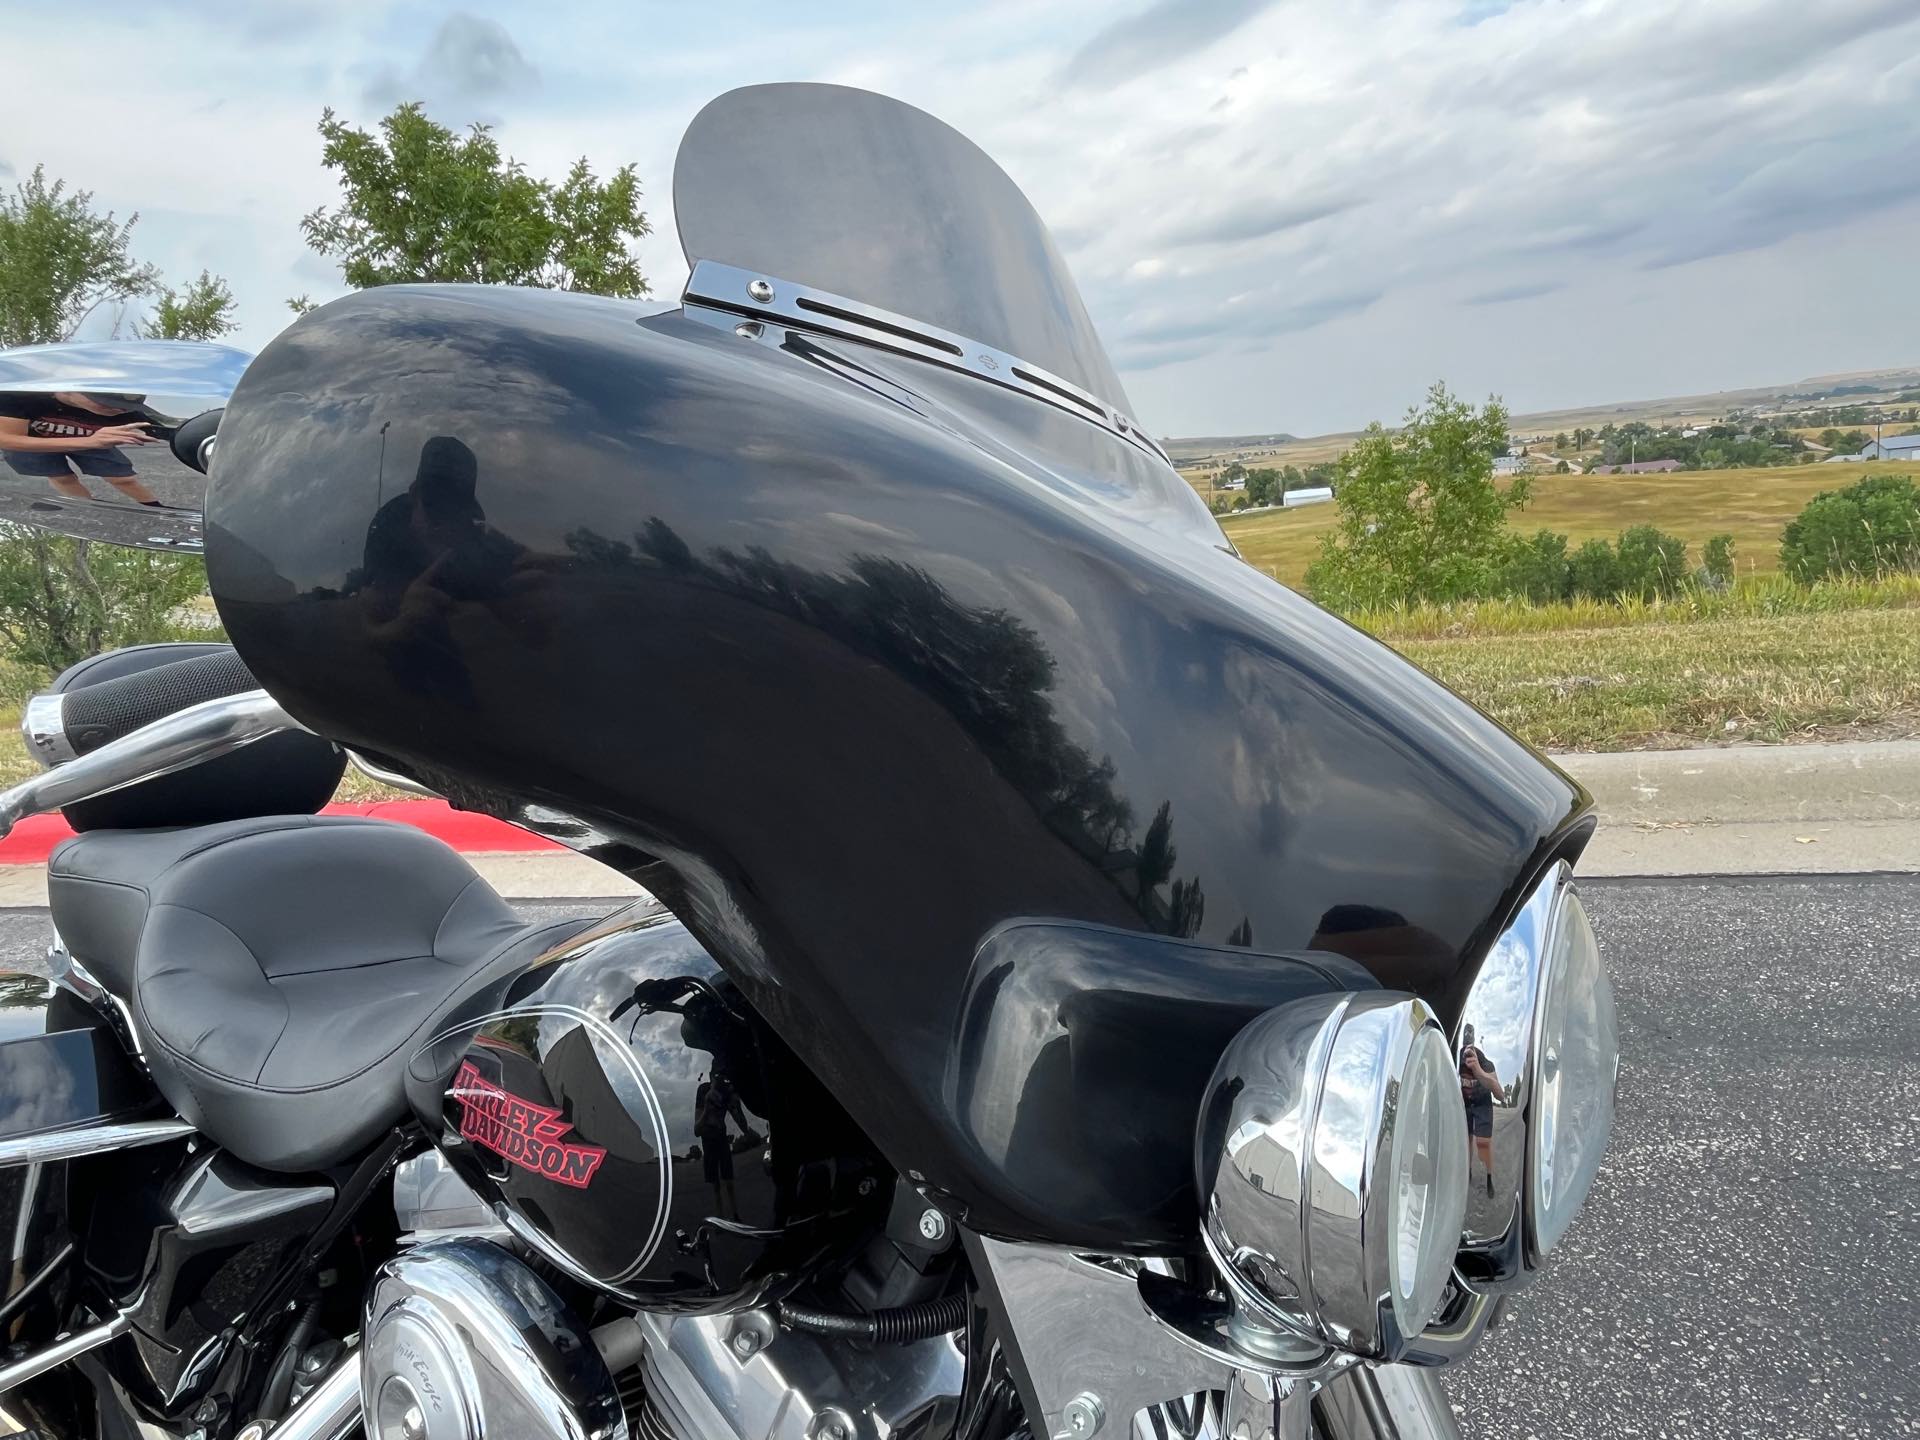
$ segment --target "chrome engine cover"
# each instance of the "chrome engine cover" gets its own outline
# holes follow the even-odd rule
[[[623,1440],[629,1432],[617,1388],[587,1329],[540,1277],[502,1248],[477,1239],[447,1239],[421,1244],[384,1264],[367,1294],[360,1380],[368,1440],[478,1440],[484,1436],[523,1436],[554,1440]]]
[[[780,1330],[767,1311],[751,1310],[728,1316],[701,1317],[642,1314],[636,1317],[646,1337],[645,1371],[650,1420],[641,1423],[644,1440],[881,1440],[902,1435],[949,1434],[958,1416],[965,1365],[953,1335],[940,1335],[910,1344],[873,1347]]]

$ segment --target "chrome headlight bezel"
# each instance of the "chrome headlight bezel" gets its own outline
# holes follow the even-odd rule
[[[1464,1209],[1465,1123],[1449,1047],[1431,1009],[1416,997],[1393,992],[1353,992],[1302,999],[1268,1012],[1244,1028],[1223,1054],[1209,1086],[1195,1142],[1203,1241],[1245,1326],[1304,1339],[1369,1359],[1396,1360],[1429,1322],[1445,1291]],[[1403,1233],[1417,1209],[1420,1228],[1409,1248]]]
[[[1506,1098],[1491,1109],[1496,1173],[1490,1193],[1477,1167],[1470,1176],[1467,1213],[1455,1269],[1462,1284],[1482,1292],[1506,1292],[1528,1285],[1555,1246],[1591,1188],[1592,1168],[1552,1201],[1543,1195],[1549,1168],[1540,1146],[1552,1143],[1549,1106],[1566,1097],[1546,1094],[1558,1078],[1558,1057],[1546,1043],[1567,1017],[1547,1011],[1568,998],[1555,982],[1576,965],[1588,981],[1600,1033],[1580,1037],[1607,1054],[1587,1057],[1608,1070],[1602,1092],[1585,1097],[1597,1113],[1586,1116],[1588,1131],[1599,1131],[1602,1151],[1611,1120],[1618,1056],[1611,989],[1568,863],[1560,860],[1548,869],[1490,949],[1470,989],[1452,1039],[1456,1063],[1463,1063],[1469,1039],[1491,1059]],[[1597,1165],[1599,1149],[1584,1157]]]

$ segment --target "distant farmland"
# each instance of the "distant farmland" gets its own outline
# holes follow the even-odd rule
[[[1782,529],[1816,493],[1840,488],[1869,474],[1899,473],[1920,476],[1920,465],[1877,463],[1868,466],[1827,464],[1638,475],[1534,475],[1533,498],[1524,510],[1509,515],[1509,527],[1525,535],[1542,528],[1568,533],[1572,545],[1592,537],[1612,538],[1629,526],[1650,523],[1689,542],[1689,560],[1698,563],[1704,542],[1715,533],[1733,534],[1739,574],[1764,574],[1778,570],[1778,548]],[[1273,510],[1222,517],[1222,528],[1247,560],[1289,585],[1299,586],[1324,536],[1338,520],[1336,506],[1323,504],[1290,511]]]

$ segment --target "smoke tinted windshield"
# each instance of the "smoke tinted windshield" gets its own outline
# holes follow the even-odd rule
[[[719,97],[697,114],[681,144],[673,178],[678,233],[688,262],[715,261],[832,292],[984,342],[1067,379],[1130,416],[1130,405],[1060,254],[1043,223],[1017,186],[983,151],[950,127],[917,109],[869,92],[832,85],[792,83],[741,88]]]

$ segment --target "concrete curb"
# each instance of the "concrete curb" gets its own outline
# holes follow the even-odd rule
[[[1589,875],[1828,873],[1920,870],[1920,742],[1854,742],[1828,745],[1750,746],[1672,751],[1555,755],[1553,760],[1592,792],[1600,813],[1600,829],[1578,868]]]

